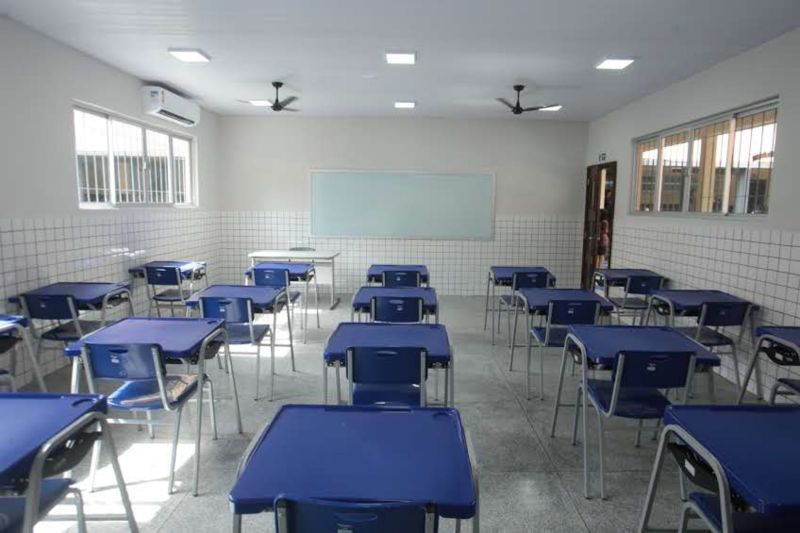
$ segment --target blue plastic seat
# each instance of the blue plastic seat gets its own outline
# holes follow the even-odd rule
[[[684,389],[684,402],[688,395],[695,364],[695,352],[672,352],[668,351],[650,352],[635,352],[619,353],[616,358],[611,381],[588,379],[589,368],[584,357],[582,373],[583,379],[578,386],[572,442],[577,443],[578,422],[581,410],[584,387],[588,402],[596,410],[599,429],[600,496],[605,499],[604,469],[604,444],[605,438],[604,419],[619,417],[639,420],[636,437],[636,445],[639,445],[643,420],[662,419],[665,408],[672,403],[658,389]],[[584,470],[586,493],[588,498],[588,464],[584,460]],[[583,447],[587,446],[585,430],[583,436]]]
[[[649,296],[652,292],[661,288],[663,278],[654,276],[638,276],[634,275],[627,278],[623,298],[613,297],[608,298],[614,304],[616,313],[620,322],[623,315],[630,315],[632,320],[632,325],[636,325],[636,317],[640,316],[640,324],[643,319],[643,315],[649,304]]]
[[[733,530],[737,533],[784,533],[794,531],[800,531],[800,517],[795,516],[783,517],[774,517],[752,512],[732,511]],[[705,521],[707,525],[715,531],[722,531],[722,521],[719,498],[717,494],[696,492],[690,494],[687,502],[683,507],[679,529],[679,533],[687,532],[688,520],[692,513]]]
[[[264,338],[272,333],[270,326],[265,324],[256,324],[252,302],[249,298],[200,297],[201,316],[205,318],[221,318],[225,320],[225,327],[228,334],[228,343],[235,345],[253,345],[256,349],[256,386],[255,399],[259,400],[260,386],[260,365],[261,349]],[[270,402],[273,398],[274,372],[274,346],[271,345],[271,375]]]
[[[387,287],[419,287],[421,284],[421,279],[420,272],[415,270],[394,270],[390,271],[382,271],[382,286]]]
[[[745,329],[744,325],[750,313],[751,303],[743,302],[708,302],[703,304],[695,327],[688,327],[676,328],[710,349],[725,347],[729,349],[734,365],[734,369],[737,386],[741,389],[741,382],[737,350],[737,341],[721,332],[718,328],[731,327],[739,327],[739,339],[740,341]]]
[[[423,299],[419,297],[374,296],[371,300],[371,319],[376,322],[391,322],[414,323],[422,322],[424,317]]]
[[[564,347],[569,325],[591,325],[596,323],[600,310],[600,303],[595,300],[562,300],[554,299],[549,301],[547,314],[544,326],[532,327],[529,332],[527,347],[527,364],[526,368],[527,380],[527,398],[530,399],[531,393],[531,374],[532,340],[536,341],[538,348],[540,363],[539,367],[540,381],[540,399],[544,399],[544,347]],[[513,364],[513,352],[509,367],[510,371]]]
[[[41,484],[38,509],[35,522],[41,520],[68,494],[75,496],[75,502],[80,531],[85,531],[85,523],[83,511],[83,501],[79,490],[71,487],[73,480],[66,478],[49,478],[43,480]],[[4,533],[17,533],[23,531],[26,500],[25,496],[6,496],[0,498],[0,530]]]
[[[276,533],[308,533],[331,532],[364,533],[434,533],[438,527],[438,518],[431,506],[426,507],[407,502],[354,501],[309,499],[301,500],[291,500],[284,496],[279,496],[274,503],[276,526]]]
[[[166,374],[159,345],[139,344],[110,345],[87,342],[82,347],[82,359],[87,373],[90,391],[96,393],[96,380],[110,381],[119,385],[108,398],[109,405],[118,410],[132,412],[144,412],[148,414],[147,424],[152,434],[153,425],[167,425],[171,422],[153,421],[150,416],[151,411],[162,410],[175,413],[168,488],[169,493],[173,492],[177,448],[182,413],[185,405],[200,385],[196,374]],[[208,376],[203,376],[203,386],[208,386],[211,409],[211,421],[215,440],[217,434],[213,386]],[[93,488],[99,454],[99,449],[92,456],[90,479]],[[134,418],[125,419],[109,418],[109,423],[130,424],[141,424],[141,420]],[[100,440],[94,445],[100,447]]]
[[[426,405],[426,351],[421,348],[392,348],[354,347],[347,350],[347,366],[351,405],[391,405],[422,406]]]
[[[500,320],[502,314],[505,310],[507,319],[507,333],[509,341],[508,345],[511,352],[511,358],[513,358],[514,339],[511,339],[512,334],[511,321],[511,312],[523,308],[524,300],[515,292],[519,289],[526,288],[545,288],[551,286],[551,277],[548,271],[522,271],[513,273],[510,288],[510,292],[499,296],[498,301],[498,308],[496,328],[494,322],[492,329],[492,345],[495,345],[495,329],[500,329]]]

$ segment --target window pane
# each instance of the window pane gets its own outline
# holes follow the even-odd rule
[[[689,196],[689,211],[708,213],[717,213],[722,212],[728,152],[730,121],[726,119],[706,126],[694,129],[693,135],[691,178]]]
[[[653,211],[655,199],[655,190],[657,178],[659,143],[658,138],[640,142],[637,146],[637,194],[636,211]]]
[[[772,175],[776,132],[777,109],[768,110],[736,118],[731,179],[729,194],[729,212],[740,214],[767,214],[767,203],[770,183]]]
[[[146,130],[147,172],[147,201],[150,203],[171,203],[169,183],[169,154],[170,144],[168,135],[158,132],[150,130]]]
[[[177,138],[173,138],[173,171],[174,181],[175,203],[182,204],[191,203],[193,198],[192,194],[191,149],[191,145],[188,140]]]
[[[76,163],[80,202],[89,203],[105,203],[110,201],[110,186],[108,162],[108,132],[107,119],[102,116],[75,109],[74,116]]]
[[[688,132],[681,132],[663,138],[661,204],[660,211],[681,211],[685,179],[687,174],[688,154]]]
[[[118,203],[141,203],[146,201],[145,194],[145,185],[143,177],[144,160],[143,145],[143,135],[142,128],[131,124],[111,119],[112,148],[117,188],[116,193]]]

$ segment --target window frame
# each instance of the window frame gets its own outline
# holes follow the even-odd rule
[[[636,137],[631,140],[632,153],[631,190],[629,205],[629,214],[636,216],[719,219],[721,217],[731,217],[751,220],[764,219],[768,216],[771,200],[769,196],[773,188],[774,170],[770,179],[769,192],[766,202],[767,210],[763,213],[737,213],[728,211],[736,129],[736,118],[771,110],[779,112],[780,102],[778,95],[757,102],[684,123],[668,128]],[[729,126],[728,134],[729,138],[726,157],[725,183],[723,189],[723,210],[716,212],[689,211],[689,203],[691,188],[694,141],[694,131],[721,121],[727,121]],[[686,133],[688,146],[686,170],[683,182],[683,189],[681,209],[677,211],[661,211],[661,202],[663,179],[663,150],[665,138],[678,133]],[[653,210],[649,211],[639,210],[639,169],[640,161],[638,150],[639,144],[656,140],[659,147],[656,182],[656,189],[654,193]],[[777,118],[775,122],[777,130]]]
[[[197,141],[195,136],[182,131],[156,125],[82,102],[76,102],[72,105],[73,143],[73,156],[75,163],[76,189],[79,209],[84,210],[154,208],[194,208],[199,207],[197,165]],[[145,166],[141,171],[141,178],[144,185],[140,193],[145,198],[149,199],[153,193],[150,188],[150,168],[148,164],[147,137],[147,130],[168,136],[167,186],[169,197],[169,202],[134,201],[122,202],[117,200],[118,188],[117,177],[114,165],[113,137],[112,126],[113,120],[140,129],[142,141],[142,160]],[[75,127],[75,111],[89,114],[106,120],[107,167],[105,171],[109,183],[105,194],[108,200],[103,202],[85,202],[82,198],[82,188],[79,164],[79,155],[76,142]],[[188,143],[189,151],[188,156],[189,176],[183,178],[186,182],[185,190],[186,202],[176,203],[177,192],[175,188],[175,164],[173,142],[175,138]]]

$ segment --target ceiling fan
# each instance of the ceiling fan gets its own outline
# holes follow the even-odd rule
[[[273,111],[277,112],[284,111],[288,111],[295,112],[300,110],[287,107],[289,105],[293,102],[299,98],[295,96],[291,96],[281,101],[279,98],[279,89],[283,86],[283,82],[277,81],[273,81],[272,85],[275,89],[275,98],[272,103],[270,107]]]
[[[551,104],[531,107],[523,108],[520,103],[520,93],[525,89],[525,85],[514,85],[513,89],[517,92],[516,103],[512,104],[503,97],[495,99],[509,108],[513,114],[518,115],[532,111],[540,111],[544,109],[557,107],[557,104]]]

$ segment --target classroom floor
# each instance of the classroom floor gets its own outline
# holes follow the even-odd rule
[[[657,443],[644,437],[640,448],[634,447],[634,425],[614,418],[607,426],[607,501],[583,498],[582,447],[569,445],[573,409],[563,409],[555,439],[548,434],[561,351],[551,350],[546,354],[546,401],[525,399],[524,348],[517,352],[514,372],[508,372],[508,355],[503,336],[492,348],[489,331],[483,331],[483,297],[441,297],[440,323],[446,324],[456,356],[456,404],[474,444],[481,488],[481,523],[484,532],[634,532],[641,510]],[[123,469],[141,531],[231,531],[231,517],[226,496],[235,479],[237,466],[251,437],[267,423],[282,404],[321,402],[321,351],[335,324],[349,319],[348,297],[335,311],[322,311],[322,329],[310,328],[308,343],[303,345],[301,331],[295,332],[297,373],[291,374],[287,349],[278,350],[275,401],[254,401],[254,353],[234,354],[245,434],[236,434],[227,376],[212,363],[208,368],[218,393],[219,440],[211,440],[210,425],[204,420],[205,435],[202,442],[200,496],[190,495],[193,445],[193,409],[185,419],[179,449],[176,493],[168,497],[166,487],[171,428],[160,428],[154,440],[132,426],[114,426],[114,436],[119,449]],[[677,529],[679,505],[677,471],[669,459],[654,512],[655,526]],[[119,512],[121,508],[108,464],[104,459],[96,493],[84,492],[88,512]],[[272,514],[244,517],[243,531],[274,531]],[[730,402],[734,397],[733,385],[717,377],[717,401]],[[52,390],[67,390],[68,376],[66,370],[47,377]],[[123,523],[89,523],[90,532],[127,531]],[[596,459],[596,418],[590,408],[589,431],[590,457]],[[68,522],[43,522],[36,531],[75,531]],[[266,357],[262,358],[262,396],[268,392]],[[695,402],[704,400],[705,379],[699,380]],[[571,378],[566,387],[570,402],[574,398],[576,378]],[[439,531],[453,531],[452,521],[442,520]],[[77,480],[86,478],[86,463],[74,473]],[[279,329],[279,343],[286,334],[286,327]]]

